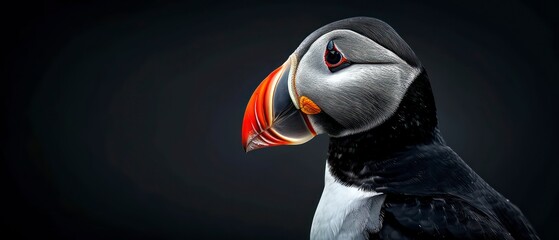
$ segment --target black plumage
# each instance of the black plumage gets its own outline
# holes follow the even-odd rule
[[[370,239],[539,239],[535,232],[519,209],[491,187],[480,177],[449,147],[445,143],[438,131],[435,105],[427,73],[423,69],[421,74],[412,83],[395,113],[384,123],[368,131],[343,137],[331,137],[328,161],[332,173],[341,183],[370,191],[385,193],[387,196],[381,211],[382,227],[379,232],[370,234]]]

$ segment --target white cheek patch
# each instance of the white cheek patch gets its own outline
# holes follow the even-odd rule
[[[393,52],[385,48],[376,42],[370,39],[352,31],[348,30],[336,30],[328,34],[347,34],[348,37],[339,38],[338,37],[339,41],[334,40],[337,48],[343,53],[347,56],[351,56],[351,61],[354,63],[399,63],[406,64],[406,62],[404,61]]]
[[[392,52],[372,40],[350,30],[335,30],[320,37],[314,42],[299,62],[295,80],[297,94],[309,97],[325,112],[346,128],[339,136],[351,134],[367,130],[379,125],[387,119],[395,112],[407,89],[420,72],[419,67],[412,67]],[[357,62],[335,73],[331,73],[324,63],[323,56],[326,45],[332,39],[349,61]]]

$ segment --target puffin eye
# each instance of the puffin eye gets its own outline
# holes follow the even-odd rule
[[[340,70],[350,65],[349,61],[345,58],[341,52],[337,49],[333,41],[331,40],[330,40],[327,45],[324,56],[324,60],[326,65],[331,72],[335,72]]]

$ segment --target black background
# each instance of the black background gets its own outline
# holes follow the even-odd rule
[[[407,1],[318,2],[308,3],[283,1],[275,3],[216,2],[194,3],[181,2],[128,4],[103,1],[24,3],[3,6],[2,104],[2,177],[1,181],[2,233],[26,237],[50,237],[80,239],[135,238],[211,238],[308,239],[312,218],[322,190],[328,136],[320,136],[302,146],[269,148],[245,154],[240,144],[240,129],[245,106],[253,90],[266,75],[286,60],[304,38],[317,28],[330,22],[351,16],[372,16],[386,21],[408,42],[429,72],[439,112],[440,128],[447,142],[486,181],[520,207],[544,239],[556,239],[559,221],[557,141],[558,125],[557,89],[558,43],[556,9],[550,2],[534,1],[475,2],[447,3]]]

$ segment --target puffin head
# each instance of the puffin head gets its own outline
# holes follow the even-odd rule
[[[355,17],[334,22],[323,27],[310,34],[293,53],[284,64],[267,76],[257,88],[250,99],[245,112],[242,129],[242,143],[247,152],[255,149],[272,146],[303,144],[318,134],[325,133],[333,137],[341,137],[367,131],[376,128],[394,115],[410,86],[422,71],[421,64],[412,50],[396,32],[387,24],[377,19],[364,17]]]

